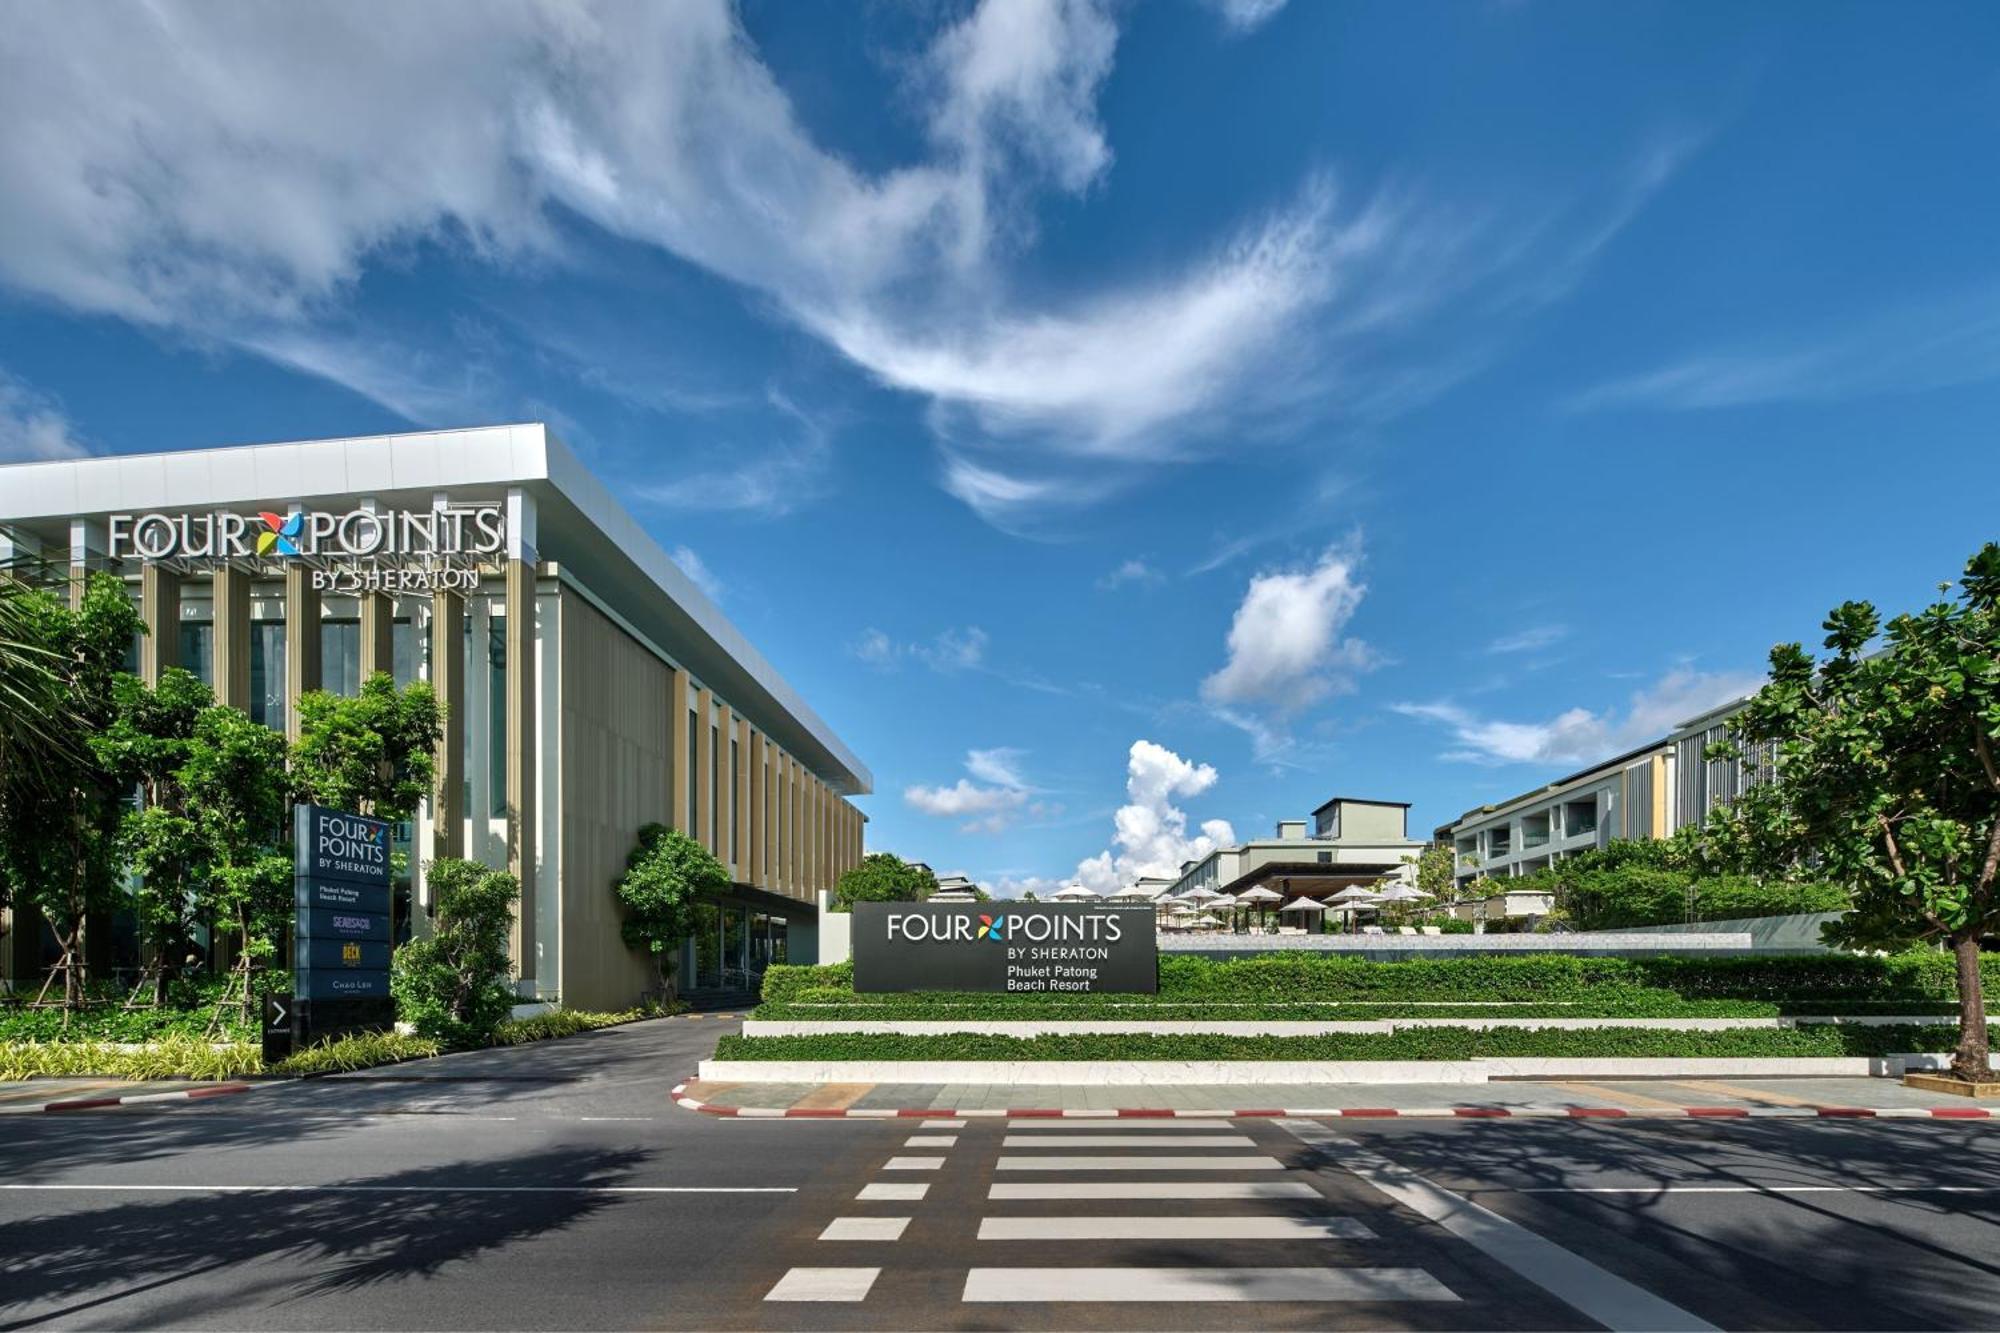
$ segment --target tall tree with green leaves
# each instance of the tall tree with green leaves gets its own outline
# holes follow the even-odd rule
[[[442,708],[427,682],[414,682],[399,691],[388,673],[376,673],[363,682],[358,695],[350,698],[315,690],[300,699],[300,738],[292,750],[293,783],[302,797],[319,805],[395,822],[409,819],[434,786],[434,754],[442,733]]]
[[[121,676],[114,685],[116,711],[111,725],[90,740],[100,760],[127,786],[138,790],[138,802],[123,815],[118,844],[127,868],[140,876],[131,896],[141,939],[151,953],[155,1003],[164,1003],[170,981],[187,949],[198,890],[208,882],[206,847],[186,798],[182,772],[188,762],[198,722],[213,705],[212,691],[190,672],[172,668],[150,689],[135,676]]]
[[[0,811],[0,865],[16,902],[36,907],[53,928],[63,948],[64,1003],[74,1006],[84,999],[87,970],[83,935],[87,919],[116,905],[121,858],[117,846],[127,788],[86,741],[67,755],[50,755],[57,768],[26,791],[14,791]],[[80,740],[109,728],[117,712],[116,691],[131,644],[143,627],[123,584],[113,576],[91,575],[76,609],[48,589],[33,588],[14,597],[22,641],[36,647],[50,662],[62,708]]]
[[[935,874],[923,865],[908,863],[892,852],[870,853],[857,865],[842,873],[836,885],[833,911],[849,911],[855,902],[866,901],[914,902],[926,899],[938,886]]]
[[[674,998],[674,953],[694,928],[697,902],[705,895],[718,895],[730,886],[730,876],[719,860],[697,841],[681,832],[656,823],[641,827],[626,870],[613,889],[625,916],[620,932],[627,946],[644,953],[652,972],[653,992],[670,1001]]]
[[[205,859],[205,875],[196,892],[196,912],[236,932],[248,969],[269,965],[292,916],[292,859],[286,850],[292,794],[286,769],[287,746],[283,736],[236,709],[218,706],[204,710],[197,720],[179,780]]]
[[[1967,1080],[1993,1080],[1979,962],[1982,937],[2000,931],[2000,544],[1989,544],[1969,560],[1953,594],[1949,583],[1930,606],[1883,622],[1871,603],[1851,600],[1834,609],[1824,623],[1827,657],[1818,661],[1795,642],[1771,650],[1769,681],[1733,722],[1731,744],[1738,757],[1758,746],[1775,746],[1776,780],[1752,786],[1718,821],[1718,839],[1773,872],[1809,865],[1817,877],[1852,887],[1855,901],[1836,938],[1863,947],[1899,946],[1915,939],[1936,940],[1955,955],[1961,1018],[1953,1071]]]

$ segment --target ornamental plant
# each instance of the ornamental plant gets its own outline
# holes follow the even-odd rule
[[[442,734],[442,708],[427,682],[414,682],[398,691],[388,673],[377,673],[364,680],[358,695],[350,698],[315,690],[300,698],[300,739],[291,750],[292,777],[301,797],[316,804],[394,822],[407,821],[434,786],[435,752]]]
[[[399,1019],[413,1024],[418,1036],[461,1049],[486,1045],[515,1005],[509,939],[519,885],[513,876],[467,859],[441,858],[428,863],[427,877],[436,904],[431,937],[402,944],[393,955],[391,985]]]
[[[1891,947],[1915,939],[1940,943],[1954,957],[1961,1024],[1952,1069],[1963,1080],[1993,1081],[1981,973],[1981,938],[2000,929],[2000,542],[1972,556],[1956,586],[1942,584],[1937,602],[1883,624],[1873,604],[1851,600],[1834,609],[1824,623],[1827,657],[1817,660],[1796,643],[1777,646],[1770,654],[1770,680],[1733,722],[1729,748],[1737,755],[1772,746],[1777,778],[1747,791],[1719,821],[1715,839],[1771,870],[1811,865],[1820,876],[1854,888],[1854,906],[1838,927],[1837,941],[1858,947]]]
[[[696,905],[701,896],[720,894],[732,883],[727,872],[715,856],[687,834],[654,822],[640,829],[624,875],[612,886],[625,918],[620,931],[626,945],[644,954],[652,975],[652,994],[674,999],[674,966],[680,944],[694,929]]]
[[[837,881],[833,911],[850,911],[853,903],[863,901],[913,902],[926,900],[938,887],[935,874],[925,867],[909,863],[893,853],[877,852],[868,855],[857,865],[844,872]]]

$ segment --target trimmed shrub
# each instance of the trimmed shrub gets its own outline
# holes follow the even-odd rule
[[[457,1049],[486,1045],[518,999],[508,981],[512,974],[509,940],[514,905],[519,896],[518,882],[510,875],[469,860],[439,859],[430,863],[428,879],[437,904],[432,938],[407,942],[394,952],[391,982],[398,1018],[413,1025],[418,1035]]]
[[[216,1043],[175,1036],[135,1050],[103,1041],[0,1042],[0,1080],[11,1081],[38,1077],[98,1077],[134,1080],[170,1079],[225,1080],[259,1072],[261,1062],[258,1047],[247,1043]]]

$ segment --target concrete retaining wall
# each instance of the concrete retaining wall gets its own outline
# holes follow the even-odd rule
[[[1420,1028],[1597,1030],[1602,1029],[1644,1029],[1698,1031],[1789,1028],[1809,1024],[1842,1023],[1864,1026],[1907,1024],[1956,1024],[1955,1016],[1623,1018],[1615,1017],[1560,1018],[1450,1017],[1345,1020],[1246,1021],[1242,1020],[901,1020],[879,1019],[827,1020],[747,1020],[741,1034],[752,1038],[844,1034],[909,1035],[981,1034],[1023,1038],[1052,1035],[1191,1035],[1305,1037],[1335,1034],[1392,1034],[1398,1030]]]
[[[1801,951],[1756,947],[1749,932],[1693,931],[1646,933],[1634,931],[1581,934],[1502,934],[1418,936],[1389,935],[1266,935],[1160,936],[1159,952],[1222,959],[1281,952],[1305,952],[1346,956],[1375,962],[1488,954],[1559,954],[1624,957],[1642,957],[1666,954],[1699,954],[1709,956],[1740,956]]]

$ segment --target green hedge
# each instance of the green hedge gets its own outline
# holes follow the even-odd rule
[[[1308,1038],[1162,1035],[1112,1036],[1070,1035],[1017,1038],[971,1034],[928,1036],[845,1034],[805,1037],[722,1037],[716,1059],[770,1061],[953,1061],[1257,1060],[1272,1061],[1397,1060],[1457,1060],[1487,1057],[1813,1057],[1951,1050],[1956,1030],[1949,1025],[1872,1027],[1826,1025],[1800,1029],[1707,1031],[1610,1029],[1588,1030],[1534,1029],[1417,1029],[1388,1034],[1338,1034]]]
[[[1871,1012],[1929,1012],[1956,999],[1953,958],[1930,950],[1885,957],[1845,954],[1748,958],[1594,958],[1559,954],[1467,957],[1380,962],[1325,955],[1274,954],[1221,961],[1170,955],[1159,960],[1159,995],[1021,995],[947,992],[868,994],[854,992],[851,962],[820,967],[774,966],[766,970],[759,1017],[810,1017],[796,1005],[836,1005],[880,1015],[932,1016],[946,1006],[992,1015],[1133,1016],[1142,1006],[1234,1003],[1290,1006],[1308,1002],[1387,1006],[1464,1002],[1590,1005],[1610,1014],[1673,1016],[1686,1014],[1689,1003],[1732,1001],[1767,1006],[1764,1012],[1840,1012],[1828,1004],[1852,1005]],[[1983,960],[1988,994],[2000,996],[2000,954]]]
[[[0,1082],[42,1077],[100,1077],[132,1080],[171,1079],[224,1080],[260,1072],[261,1062],[257,1046],[246,1043],[219,1044],[182,1037],[171,1037],[139,1049],[123,1049],[112,1043],[92,1041],[0,1042]]]

